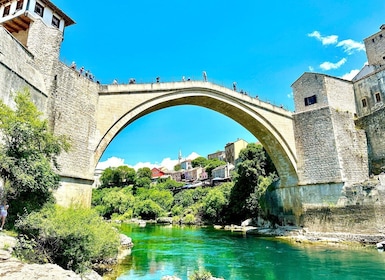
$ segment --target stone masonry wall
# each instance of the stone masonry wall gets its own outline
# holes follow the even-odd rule
[[[295,110],[297,112],[303,112],[312,110],[324,107],[324,106],[328,106],[328,99],[326,89],[324,83],[324,76],[316,73],[304,73],[292,86],[294,94],[294,98]],[[317,99],[317,103],[311,105],[305,106],[304,98],[316,95]]]
[[[340,111],[348,111],[352,113],[356,113],[355,98],[352,82],[333,77],[324,76],[324,81],[327,94],[328,98],[328,105],[331,107],[336,109]]]
[[[373,74],[363,78],[354,83],[354,89],[356,100],[355,100],[357,111],[358,117],[366,116],[384,107],[385,93],[385,70],[379,70]],[[377,102],[375,95],[377,93],[379,93],[381,97],[381,101]],[[363,106],[363,98],[366,102],[366,107]]]
[[[306,228],[309,232],[333,232],[357,234],[384,234],[385,230],[385,226],[383,222],[383,218],[385,214],[385,175],[381,175],[369,180],[348,186],[342,183],[338,184],[324,184],[300,186],[288,188],[279,188],[267,194],[268,214],[276,216],[278,224],[287,225],[292,224]]]
[[[94,153],[96,146],[96,110],[98,99],[98,93],[99,85],[83,76],[79,76],[78,72],[59,62],[56,66],[53,71],[56,77],[52,93],[53,98],[49,100],[48,110],[51,117],[50,121],[55,134],[70,136],[71,150],[67,153],[63,153],[58,160],[61,167],[60,175],[64,176],[93,180],[94,168]]]
[[[355,127],[352,112],[343,112],[332,109],[330,110],[332,117],[336,144],[342,179],[345,183],[350,184],[367,180],[369,175],[368,160],[368,152],[365,131]]]
[[[22,90],[26,87],[29,88],[35,103],[39,110],[46,112],[47,94],[47,89],[44,82],[44,79],[39,70],[34,64],[34,56],[27,50],[9,33],[0,25],[0,98],[8,105],[12,107],[13,105],[13,94],[18,91]]]
[[[334,128],[331,115],[331,110],[328,106],[324,108],[296,114],[294,116],[294,134],[296,135],[297,167],[297,171],[300,185],[334,182],[340,182],[342,181],[335,137],[334,132]]]
[[[60,47],[63,39],[63,35],[61,31],[56,28],[52,26],[47,26],[40,17],[38,18],[30,24],[28,39],[27,43],[27,47],[30,52],[34,54],[34,63],[40,71],[44,77],[44,81],[49,91],[52,86],[54,79],[55,74],[53,70],[58,61],[59,61]]]
[[[23,46],[0,25],[0,98],[12,107],[14,93],[26,87],[30,90],[35,104],[49,119],[50,124],[57,135],[66,135],[70,138],[71,148],[68,153],[62,153],[58,159],[61,169],[59,173],[62,177],[61,186],[56,193],[59,205],[68,205],[77,201],[89,207],[91,198],[91,188],[95,166],[94,153],[97,144],[95,139],[96,117],[96,106],[98,99],[99,85],[82,76],[66,65],[58,61],[58,38],[63,38],[50,28],[48,32],[44,31],[45,25],[40,22],[35,27],[35,32],[45,35],[33,42],[37,48],[38,40],[43,40],[44,36],[52,37],[52,42],[38,50],[36,54],[31,52]]]
[[[385,42],[384,44],[385,36],[385,29],[383,29],[369,37],[364,40],[368,61],[370,65],[384,65],[385,61],[383,57],[385,56]]]
[[[364,129],[366,133],[368,145],[369,166],[371,174],[379,174],[385,171],[385,121],[385,108],[381,108],[383,109],[378,110],[370,115],[361,118],[355,121],[357,126]]]

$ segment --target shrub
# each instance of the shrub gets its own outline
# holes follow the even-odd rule
[[[138,201],[135,206],[134,213],[136,217],[140,217],[144,219],[154,219],[158,217],[163,216],[165,213],[162,207],[157,204],[157,203],[150,199],[145,199],[147,200]]]
[[[194,271],[194,272],[190,277],[189,275],[189,280],[208,280],[212,278],[212,274],[210,272],[206,271]]]
[[[182,223],[185,224],[187,224],[192,225],[196,223],[196,220],[194,215],[192,214],[188,214],[182,219]]]
[[[117,232],[111,226],[103,221],[94,210],[89,209],[71,208],[66,208],[50,205],[52,206],[45,206],[41,211],[32,213],[22,217],[16,222],[16,227],[19,232],[19,238],[20,242],[16,252],[18,256],[27,260],[42,263],[48,262],[55,263],[66,269],[70,269],[76,272],[83,272],[91,267],[92,262],[103,260],[116,256],[119,244],[119,237]]]
[[[110,218],[112,214],[116,213],[117,214],[123,214],[129,209],[133,207],[135,200],[134,196],[132,194],[132,187],[119,188],[117,186],[116,188],[94,189],[92,195],[92,204],[97,212],[104,217]]]

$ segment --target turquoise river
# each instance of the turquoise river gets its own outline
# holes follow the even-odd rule
[[[245,235],[241,233],[217,230],[209,227],[205,228],[165,226],[148,225],[143,228],[131,225],[122,225],[122,232],[133,239],[134,245],[131,255],[127,257],[118,270],[116,278],[122,280],[152,279],[158,280],[167,275],[173,275],[185,280],[196,270],[203,269],[211,272],[214,277],[220,277],[227,280],[260,279],[350,279],[385,279],[385,253],[379,252],[373,247],[364,249],[309,245],[305,246],[300,244],[292,245],[278,240]]]

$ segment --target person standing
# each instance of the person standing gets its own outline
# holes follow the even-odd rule
[[[4,226],[5,222],[8,212],[9,205],[8,205],[5,200],[0,206],[0,210],[1,224],[0,231],[2,231]]]
[[[207,75],[206,71],[203,71],[203,78],[204,82],[207,82]]]

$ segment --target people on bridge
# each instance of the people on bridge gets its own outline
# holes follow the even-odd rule
[[[160,76],[156,77],[156,83],[159,83],[160,81],[160,77],[158,77]]]
[[[203,78],[204,82],[207,82],[207,75],[206,71],[203,71]]]
[[[118,83],[118,82],[115,78],[112,83],[112,84],[117,85]]]
[[[76,64],[74,60],[73,62],[72,62],[70,67],[72,68],[70,69],[76,70]]]
[[[233,90],[236,91],[237,90],[236,87],[236,82],[233,82]]]
[[[182,81],[185,82],[186,81],[185,76],[182,76]]]

